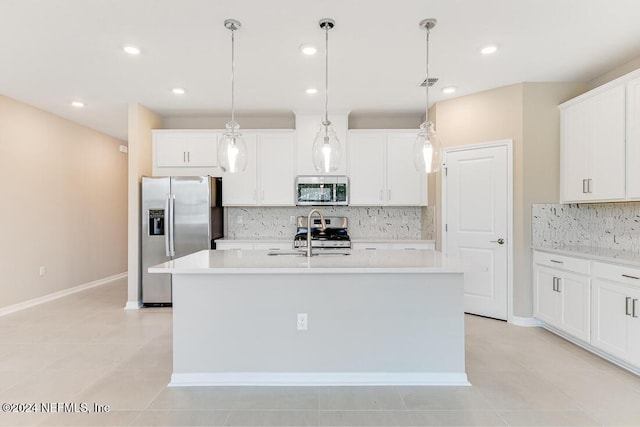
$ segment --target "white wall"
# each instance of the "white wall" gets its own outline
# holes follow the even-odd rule
[[[4,96],[0,96],[0,192],[2,199],[0,214],[2,233],[0,249],[0,307],[5,307],[118,274],[126,272],[127,213],[127,155],[118,151],[121,141]],[[39,277],[39,266],[45,266],[45,277]]]

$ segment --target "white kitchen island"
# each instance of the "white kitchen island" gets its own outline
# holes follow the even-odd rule
[[[469,385],[465,371],[463,292],[463,269],[455,262],[432,250],[353,250],[350,255],[323,255],[315,256],[271,255],[266,251],[203,251],[149,268],[151,273],[171,273],[173,277],[173,373],[170,386],[219,385]],[[307,330],[299,330],[299,314],[307,314]]]

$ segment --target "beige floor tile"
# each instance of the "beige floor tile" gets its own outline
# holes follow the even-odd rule
[[[273,410],[271,411],[234,411],[230,412],[225,425],[230,426],[318,426],[318,411],[291,411]]]
[[[50,371],[46,370],[27,377],[17,383],[12,387],[0,393],[3,400],[14,402],[67,402],[72,401],[84,390],[96,383],[104,373],[93,371]]]
[[[475,410],[492,410],[490,402],[477,390],[473,387],[399,387],[397,388],[406,408],[410,410],[462,410],[466,411]]]
[[[51,427],[58,426],[129,426],[139,414],[138,411],[112,411],[105,413],[59,413],[49,414],[42,419],[38,425]]]
[[[179,409],[240,410],[318,410],[318,391],[312,387],[182,387],[164,389],[150,405],[150,409],[169,409],[174,410]]]
[[[549,411],[499,411],[498,415],[510,426],[536,427],[551,426],[600,426],[598,422],[583,412]]]
[[[393,387],[324,387],[319,390],[319,410],[390,410],[407,409],[397,388]]]
[[[130,425],[133,426],[225,426],[229,415],[229,411],[207,411],[203,410],[197,411],[175,411],[153,410],[148,410],[140,413]]]
[[[82,392],[78,397],[83,401],[109,405],[112,410],[136,410],[145,409],[154,398],[165,388],[171,376],[165,372],[120,371],[112,371],[104,376],[90,387]]]
[[[606,426],[629,427],[636,427],[640,426],[640,407],[636,406],[621,410],[593,410],[589,409],[585,410],[586,413],[600,424]]]
[[[395,425],[402,426],[498,426],[506,426],[505,422],[495,413],[491,411],[404,411],[402,412],[394,412]]]
[[[390,411],[360,410],[356,411],[352,410],[321,410],[318,414],[318,426],[373,426],[377,427],[382,426],[394,426],[399,425],[395,411]]]
[[[14,413],[0,412],[0,426],[9,426],[13,427],[24,426],[35,426],[44,419],[44,415],[40,413]]]

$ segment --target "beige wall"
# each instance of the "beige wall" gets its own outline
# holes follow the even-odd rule
[[[128,114],[129,157],[128,168],[129,173],[128,186],[128,199],[129,203],[128,216],[128,298],[126,308],[132,309],[138,308],[141,300],[140,275],[140,240],[139,236],[140,220],[140,184],[142,176],[152,176],[152,129],[162,128],[162,121],[160,117],[138,103],[129,105]]]
[[[0,262],[2,273],[0,284],[0,307],[5,307],[73,287],[126,272],[127,246],[127,155],[119,152],[119,146],[123,142],[6,97],[0,95],[0,193],[2,197],[0,220],[3,228],[0,249]],[[39,266],[45,266],[45,277],[39,277]]]
[[[621,65],[610,71],[588,82],[585,91],[590,90],[594,88],[604,84],[608,82],[640,68],[640,56],[626,63]]]
[[[507,139],[513,140],[513,237],[514,257],[513,310],[515,316],[528,317],[532,316],[532,291],[530,242],[531,216],[531,202],[558,201],[559,175],[559,112],[556,105],[585,91],[586,85],[582,83],[520,83],[438,103],[429,114],[436,117],[436,128],[444,148]],[[436,202],[440,205],[440,180],[438,175],[436,185]],[[437,209],[437,223],[440,224],[440,209]],[[441,241],[440,231],[438,226],[437,241]]]

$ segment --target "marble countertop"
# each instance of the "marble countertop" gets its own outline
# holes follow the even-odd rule
[[[572,245],[555,245],[551,246],[532,246],[532,249],[541,251],[557,253],[563,255],[586,258],[598,261],[611,262],[628,265],[635,267],[640,267],[640,253],[620,250],[588,246]]]
[[[458,260],[445,257],[440,252],[432,250],[397,251],[393,250],[368,251],[364,250],[352,250],[349,255],[319,255],[309,258],[295,252],[277,251],[291,255],[269,255],[273,251],[255,250],[241,250],[211,251],[205,250],[148,268],[150,273],[197,274],[340,274],[385,273],[462,273],[470,269],[463,267]]]

